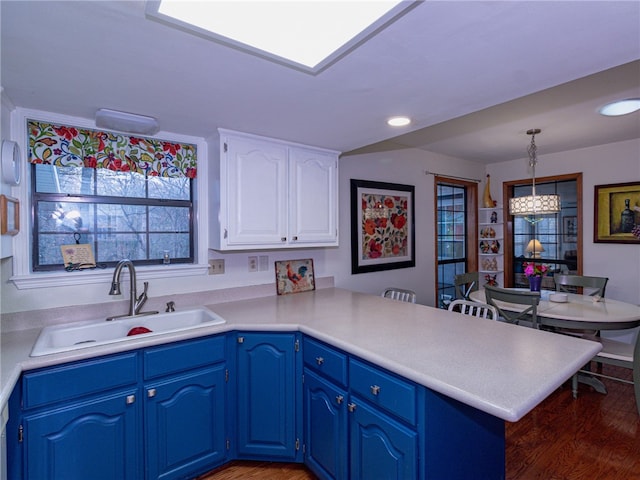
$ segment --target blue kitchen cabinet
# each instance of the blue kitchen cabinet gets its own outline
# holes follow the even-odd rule
[[[304,368],[304,392],[305,442],[305,463],[315,474],[324,479],[349,479],[348,451],[348,440],[347,393],[329,381],[315,374],[310,369]]]
[[[243,459],[263,459],[275,461],[287,461],[302,462],[302,457],[300,447],[301,411],[299,407],[302,398],[301,375],[301,361],[298,357],[299,345],[299,335],[295,333],[270,333],[237,333],[237,366],[236,379],[237,457]]]
[[[23,410],[22,421],[19,427],[19,444],[11,443],[11,448],[22,446],[24,459],[23,472],[14,472],[16,478],[21,473],[25,480],[58,479],[70,480],[99,479],[138,479],[142,477],[142,464],[141,460],[142,442],[139,426],[141,407],[137,382],[137,354],[129,353],[54,367],[25,374],[22,381],[22,396]]]
[[[421,401],[420,389],[414,384],[306,336],[303,343],[304,373],[305,462],[321,479],[417,479],[422,478],[419,473],[418,407]]]
[[[146,479],[168,479],[192,477],[226,461],[226,382],[227,378],[225,340],[223,335],[146,349],[143,353],[144,363],[144,395]]]

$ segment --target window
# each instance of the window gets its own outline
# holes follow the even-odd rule
[[[527,287],[528,283],[523,271],[523,263],[527,262],[542,263],[549,266],[549,273],[543,280],[543,288],[554,289],[552,274],[556,273],[566,273],[581,274],[581,230],[580,226],[581,212],[581,174],[572,174],[559,177],[547,177],[536,182],[536,192],[559,194],[561,201],[561,210],[559,214],[542,216],[534,218],[512,217],[509,225],[510,233],[506,237],[508,241],[505,251],[505,259],[511,258],[511,262],[506,262],[505,283],[509,278],[509,285],[519,287]],[[531,194],[531,183],[522,181],[504,183],[510,198]]]
[[[454,281],[455,275],[475,270],[477,259],[475,252],[475,212],[476,204],[474,200],[477,196],[477,187],[475,183],[469,183],[436,177],[436,223],[437,267],[436,271],[437,287],[437,300],[440,308],[447,308],[450,302],[456,295]]]
[[[194,210],[195,146],[139,138],[99,131],[54,125],[30,120],[28,124],[32,181],[31,195],[33,210],[32,247],[32,271],[60,270],[63,265],[61,245],[90,244],[96,263],[106,266],[114,265],[123,258],[131,259],[137,265],[159,265],[166,254],[172,263],[194,263]]]
[[[62,167],[35,164],[31,167],[33,181],[32,203],[34,207],[33,241],[33,271],[60,269],[63,263],[60,246],[77,242],[92,245],[96,262],[113,265],[123,258],[131,259],[136,264],[159,264],[166,250],[172,263],[192,263],[194,258],[192,180],[185,177],[165,178],[130,172],[115,172],[110,170],[76,167]]]

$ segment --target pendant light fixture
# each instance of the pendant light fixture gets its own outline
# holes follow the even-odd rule
[[[511,198],[509,211],[511,215],[518,216],[524,216],[529,221],[533,223],[537,221],[535,217],[541,215],[557,214],[560,210],[560,199],[558,195],[550,194],[536,195],[535,174],[535,167],[537,163],[537,147],[535,144],[535,135],[541,133],[541,129],[529,129],[526,133],[531,136],[531,142],[527,149],[529,160],[529,165],[532,170],[532,194],[527,196]]]

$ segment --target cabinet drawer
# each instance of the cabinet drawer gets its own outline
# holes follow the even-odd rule
[[[344,386],[347,384],[347,356],[326,345],[305,336],[303,342],[303,359],[306,366]]]
[[[145,380],[196,368],[225,360],[225,335],[195,340],[190,340],[174,344],[150,348],[144,351],[144,376]]]
[[[396,376],[354,359],[350,359],[350,386],[352,391],[375,405],[388,411],[412,424],[416,423],[416,397],[417,393],[415,385]]]
[[[26,373],[23,377],[24,408],[30,408],[112,389],[137,383],[137,352],[114,356],[68,364],[31,373]]]

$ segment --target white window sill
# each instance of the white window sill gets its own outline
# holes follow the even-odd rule
[[[111,282],[114,270],[112,267],[105,269],[100,269],[66,272],[52,272],[32,273],[28,275],[19,275],[13,276],[9,279],[21,290],[48,287],[71,286],[102,283],[102,284]],[[198,264],[191,264],[187,265],[177,264],[166,266],[150,266],[136,267],[136,278],[139,280],[204,275],[208,274],[208,265]]]

